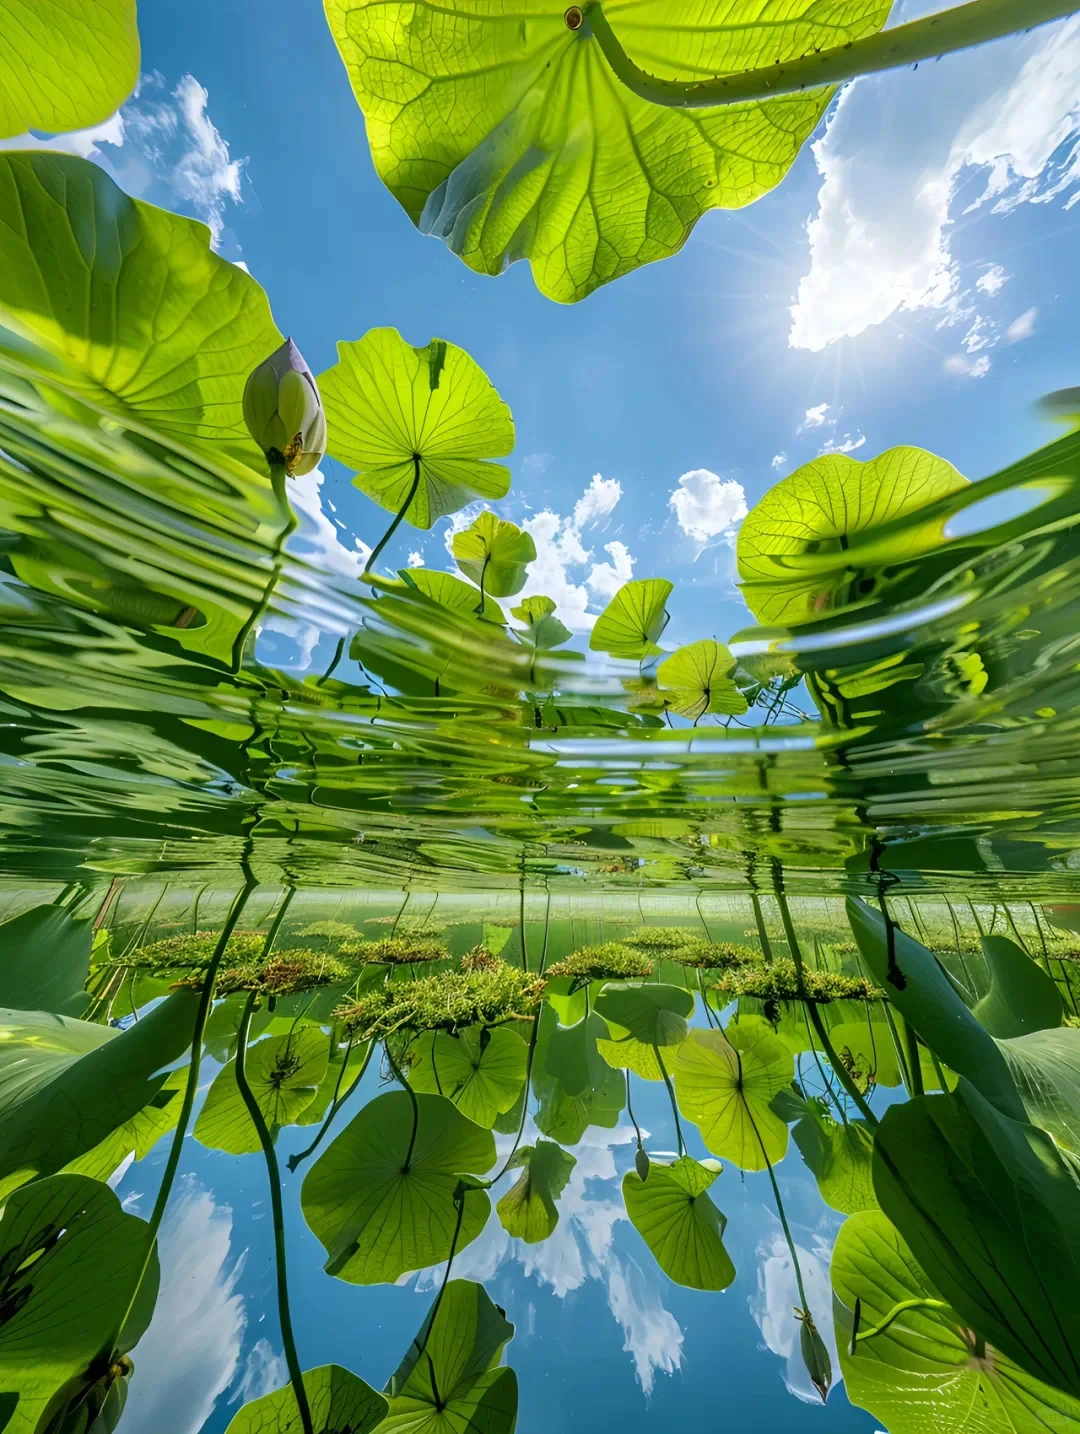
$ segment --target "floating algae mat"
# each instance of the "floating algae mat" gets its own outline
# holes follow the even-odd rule
[[[389,327],[341,343],[335,365],[313,375],[255,280],[212,250],[204,226],[126,196],[94,162],[38,146],[0,150],[0,1428],[16,1434],[525,1434],[737,1424],[766,1431],[1022,1434],[1080,1429],[1080,398],[1049,399],[1060,436],[1022,461],[973,482],[928,450],[898,446],[865,460],[828,452],[779,480],[744,519],[735,554],[747,610],[741,631],[668,641],[668,580],[631,578],[614,592],[581,652],[552,597],[525,595],[535,538],[488,506],[506,495],[515,426],[491,375],[451,341],[414,348]],[[746,204],[780,182],[840,81],[1064,16],[1073,6],[983,0],[880,40],[889,5],[732,3],[713,22],[683,1],[526,6],[328,3],[326,15],[367,121],[375,168],[417,224],[482,273],[528,257],[539,290],[567,303],[680,245],[705,209]],[[40,30],[0,13],[0,132],[86,130],[116,110],[139,75],[134,5],[115,0],[87,18],[42,0]],[[298,524],[294,485],[329,454],[385,512],[386,530],[355,575],[323,564]],[[441,569],[404,561],[405,537],[480,500]],[[304,671],[272,665],[263,637],[272,621],[317,655]],[[663,174],[679,172],[678,203],[654,204]],[[577,172],[586,136],[600,160]]]

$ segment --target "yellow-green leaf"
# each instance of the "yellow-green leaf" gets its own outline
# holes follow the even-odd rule
[[[775,1095],[789,1086],[793,1076],[793,1056],[763,1021],[730,1022],[726,1031],[694,1029],[679,1049],[673,1062],[673,1074],[679,1110],[698,1126],[708,1150],[748,1171],[761,1170],[783,1158],[788,1146],[788,1127],[770,1108]]]

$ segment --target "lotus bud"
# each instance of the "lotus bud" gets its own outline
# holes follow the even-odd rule
[[[830,1357],[826,1346],[814,1323],[810,1310],[795,1310],[796,1316],[801,1322],[800,1345],[802,1357],[812,1383],[825,1404],[831,1385],[832,1374]]]
[[[635,1156],[635,1166],[636,1172],[640,1180],[644,1183],[648,1178],[650,1167],[650,1163],[649,1156],[639,1144]]]
[[[290,338],[253,370],[246,383],[243,398],[243,412],[248,431],[271,464],[282,464],[288,477],[299,476],[312,472],[326,452],[326,429],[324,413],[315,380],[297,347]]]

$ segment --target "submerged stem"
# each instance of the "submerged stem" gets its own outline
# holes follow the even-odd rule
[[[259,620],[265,616],[284,567],[286,541],[297,526],[297,520],[289,502],[286,489],[287,477],[284,461],[270,463],[270,473],[273,490],[283,521],[274,544],[272,570],[258,603],[241,627],[233,643],[231,658],[231,669],[234,674],[239,672],[242,667],[249,638]]]
[[[287,1167],[292,1174],[303,1161],[310,1157],[322,1142],[338,1112],[347,1102],[358,1087],[367,1070],[377,1043],[372,1041],[369,1045],[360,1070],[343,1095],[339,1095],[341,1083],[348,1063],[349,1051],[347,1051],[337,1083],[329,1111],[321,1124],[315,1137],[305,1150],[288,1158]]]
[[[668,1093],[674,1118],[678,1143],[678,1151],[680,1158],[685,1154],[685,1148],[674,1091],[661,1054],[659,1046],[654,1045],[653,1050]]]
[[[693,109],[764,100],[779,95],[843,83],[857,77],[914,64],[1021,32],[1064,18],[1080,8],[1074,0],[971,0],[964,4],[861,38],[770,65],[700,80],[682,81],[651,76],[630,59],[611,27],[599,2],[585,5],[581,37],[595,39],[616,78],[639,99],[667,108]]]

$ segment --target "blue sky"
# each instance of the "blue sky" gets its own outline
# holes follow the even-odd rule
[[[1077,383],[1075,261],[1080,199],[1080,19],[917,70],[861,82],[842,94],[784,184],[746,212],[707,214],[680,255],[641,270],[568,309],[539,296],[523,263],[495,281],[472,274],[438,241],[421,237],[372,171],[362,121],[316,0],[189,0],[182,6],[144,1],[140,15],[146,80],[118,119],[63,144],[100,159],[130,192],[209,221],[224,256],[244,262],[268,291],[279,327],[294,337],[316,373],[334,361],[334,343],[389,323],[418,345],[437,334],[470,350],[510,404],[518,426],[511,495],[498,509],[533,530],[541,553],[529,588],[556,596],[570,625],[584,632],[622,577],[666,575],[677,583],[668,638],[727,637],[749,620],[735,587],[732,536],[744,511],[779,477],[831,446],[865,459],[899,442],[932,448],[976,479],[1053,436],[1032,405],[1042,392]],[[307,541],[345,572],[357,567],[357,541],[374,543],[387,516],[349,485],[347,472],[330,461],[296,493]],[[444,522],[429,534],[404,529],[391,554],[396,567],[418,552],[429,566],[448,566]],[[907,3],[897,13],[905,19],[938,6]]]

